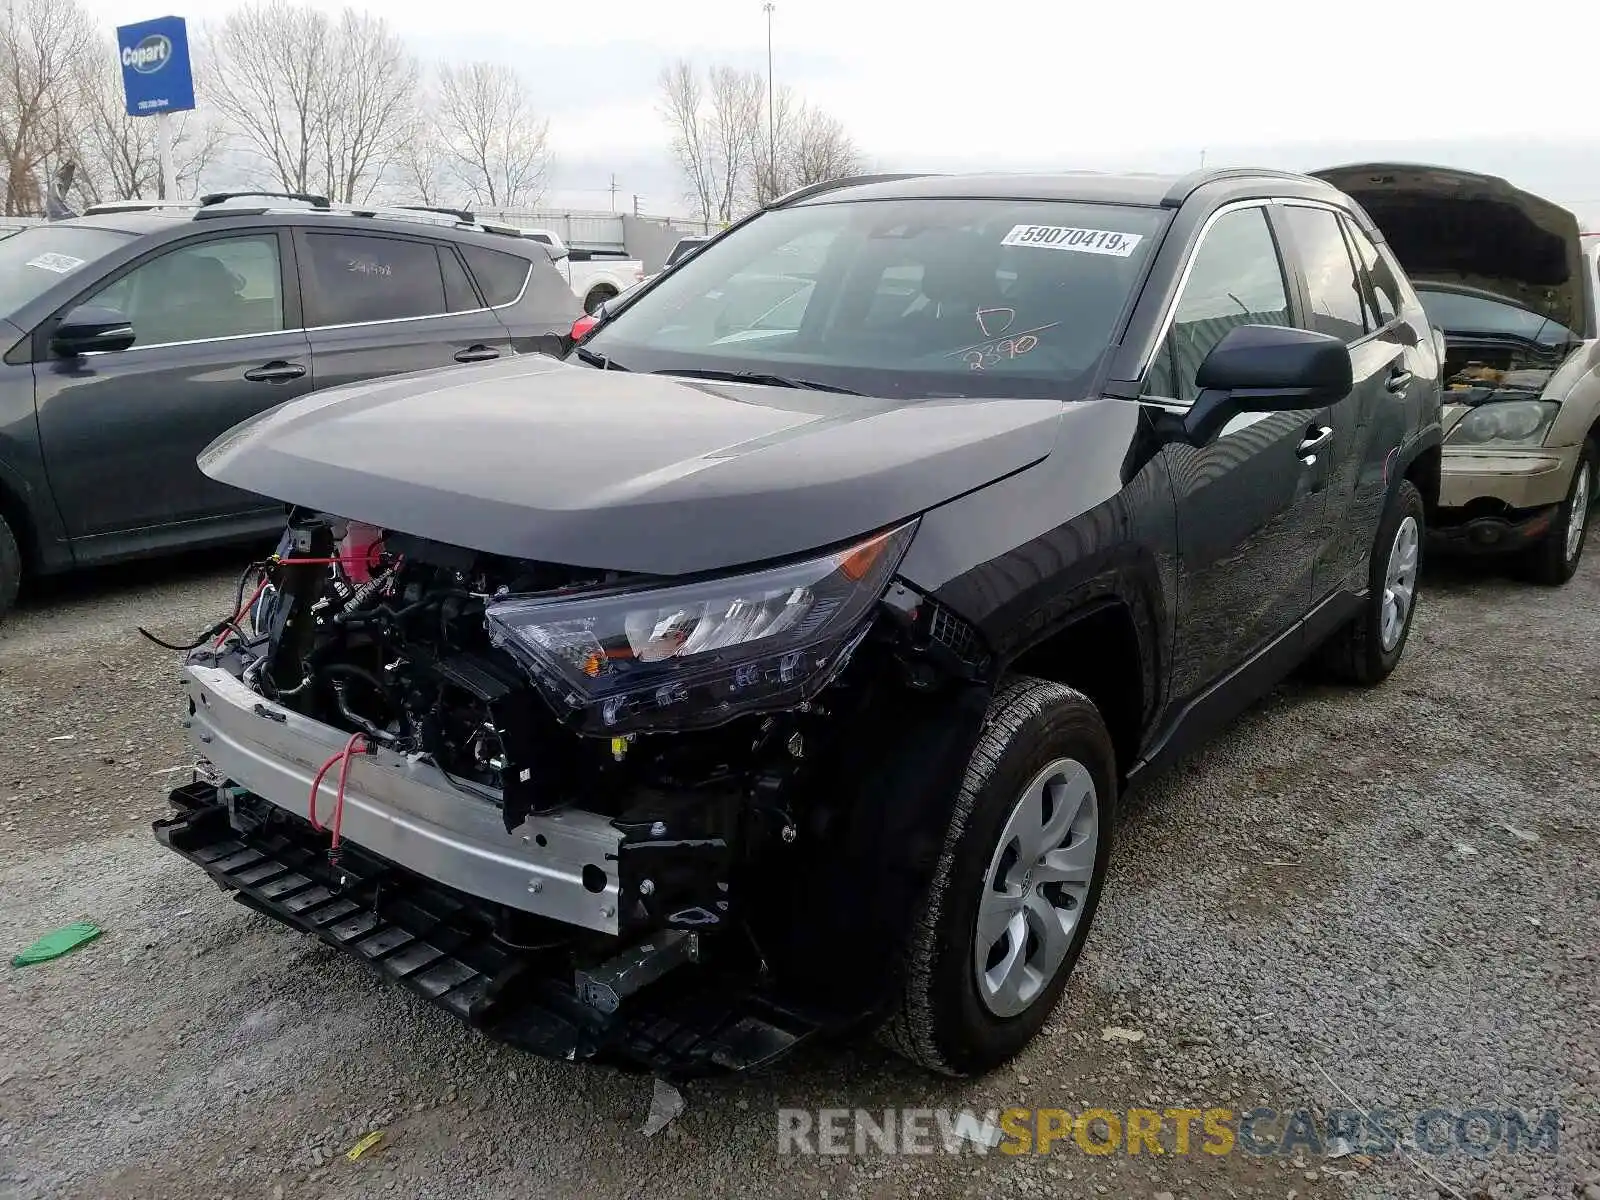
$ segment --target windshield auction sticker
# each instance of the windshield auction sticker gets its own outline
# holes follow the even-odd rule
[[[27,262],[27,266],[48,271],[59,274],[66,274],[84,265],[85,260],[71,256],[57,253],[45,253]]]
[[[1082,228],[1020,224],[1013,227],[1002,240],[1001,245],[1062,250],[1122,257],[1128,257],[1143,239],[1143,235]]]

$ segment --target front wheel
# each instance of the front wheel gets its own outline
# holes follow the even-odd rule
[[[1576,572],[1586,540],[1589,511],[1594,494],[1598,455],[1595,441],[1589,440],[1582,447],[1568,495],[1543,539],[1528,551],[1521,564],[1526,579],[1549,586],[1560,586],[1569,581]]]
[[[1028,1044],[1049,1017],[1081,952],[1096,908],[1109,861],[1116,804],[1116,765],[1111,741],[1097,708],[1080,691],[1019,676],[1001,688],[990,706],[983,735],[972,754],[921,918],[911,936],[900,1006],[879,1034],[890,1047],[927,1069],[956,1077],[983,1073],[1008,1060]]]
[[[1398,665],[1411,629],[1418,597],[1418,579],[1425,528],[1426,512],[1421,495],[1411,482],[1403,478],[1388,502],[1369,561],[1368,595],[1360,613],[1328,641],[1321,653],[1322,666],[1333,676],[1346,682],[1369,686],[1382,682]]]

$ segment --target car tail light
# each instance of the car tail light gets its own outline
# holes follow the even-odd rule
[[[586,313],[575,320],[570,331],[570,335],[574,342],[581,340],[599,323],[599,316]]]

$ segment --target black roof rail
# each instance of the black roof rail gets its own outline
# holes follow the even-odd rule
[[[1255,168],[1204,168],[1187,173],[1175,180],[1161,201],[1161,208],[1179,208],[1196,189],[1208,184],[1235,179],[1266,178],[1320,183],[1301,173],[1275,169]]]
[[[321,195],[297,192],[248,190],[213,193],[202,196],[199,202],[202,208],[215,206],[232,199],[245,198],[261,198],[294,200],[306,203],[317,209],[327,209],[331,207],[329,199]]]
[[[477,219],[472,211],[463,209],[425,205],[401,204],[386,207],[409,211],[432,213],[453,217],[464,223],[471,224],[477,223]]]
[[[181,201],[149,200],[135,199],[99,202],[86,207],[80,215],[85,216],[133,212],[144,212],[160,210],[192,210],[199,206],[197,200]]]
[[[767,203],[764,207],[770,209],[780,208],[820,194],[841,188],[927,177],[931,172],[904,172],[845,176],[805,186],[794,190]]]

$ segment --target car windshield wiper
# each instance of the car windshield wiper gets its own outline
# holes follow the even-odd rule
[[[689,368],[659,370],[653,373],[693,378],[735,382],[818,391],[858,396],[865,394],[846,387],[775,374],[747,371]]]
[[[604,370],[621,371],[627,371],[628,368],[621,366],[606,356],[585,347],[579,346],[575,352],[577,357],[587,364]]]

